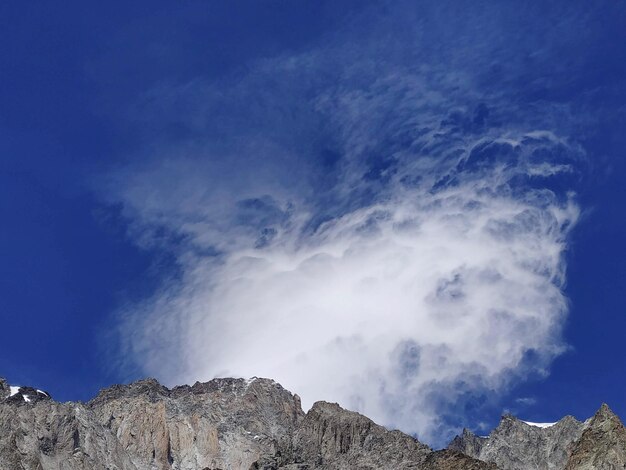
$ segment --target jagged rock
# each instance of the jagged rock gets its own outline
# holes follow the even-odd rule
[[[622,424],[605,404],[591,420],[582,424],[569,416],[546,428],[532,426],[507,415],[487,439],[479,437],[466,430],[446,450],[436,451],[400,431],[390,431],[357,413],[345,410],[336,404],[317,402],[307,414],[302,411],[299,398],[270,379],[220,379],[167,389],[152,378],[126,385],[116,385],[103,390],[89,403],[57,403],[46,392],[29,387],[10,386],[0,377],[0,469],[43,470],[315,470],[382,469],[459,470],[531,469],[600,470],[626,468],[626,432]]]
[[[6,380],[0,377],[0,400],[7,400],[14,403],[34,402],[51,399],[50,393],[27,386],[10,386]]]
[[[10,392],[9,396],[5,398],[5,400],[16,403],[35,402],[49,400],[52,398],[47,392],[30,387],[26,386],[27,387],[19,387],[15,393]]]
[[[96,470],[116,469],[121,470],[137,470],[120,442],[106,429],[98,425],[94,414],[83,405],[74,403],[58,403],[51,400],[44,400],[28,402],[6,398],[0,405],[0,468],[5,469],[44,470],[52,469],[75,470],[91,469]]]
[[[610,409],[607,405],[603,404],[601,408],[587,424],[582,436],[574,445],[565,470],[613,470],[626,468],[626,431],[621,421]]]
[[[365,469],[388,468],[416,468],[432,450],[411,437],[398,431],[388,431],[360,414],[344,410],[336,404],[317,402],[307,414],[291,440],[287,445],[278,448],[277,456],[267,456],[252,468],[294,468],[287,465],[306,464],[308,468],[331,469],[347,469],[358,468]]]
[[[484,436],[478,436],[469,430],[464,428],[461,435],[454,438],[449,445],[448,449],[459,451],[469,456],[478,457],[486,446],[484,445],[488,442],[488,438]]]
[[[87,404],[54,402],[49,397],[27,401],[17,395],[23,392],[29,395],[34,389],[23,387],[11,397],[5,381],[0,382],[4,397],[0,402],[0,469],[44,470],[51,469],[75,470],[112,469],[122,470],[187,469],[246,469],[263,454],[273,452],[274,446],[292,435],[298,423],[304,418],[299,399],[271,380],[217,379],[207,383],[168,389],[151,378],[128,385],[117,385],[101,391],[98,396]]]
[[[479,437],[466,430],[452,441],[449,447],[481,460],[495,463],[504,470],[548,469],[563,469],[568,459],[570,448],[583,432],[584,424],[569,415],[549,427],[540,427],[528,424],[510,415],[504,415],[497,428],[492,431],[488,437]]]
[[[99,423],[110,430],[132,457],[133,462],[138,468],[175,469],[214,469],[247,468],[264,453],[272,451],[275,445],[293,433],[297,425],[304,417],[299,398],[284,389],[272,380],[217,379],[204,384],[198,383],[191,387],[183,386],[169,390],[151,378],[125,386],[115,386],[102,391],[88,405],[96,416]]]
[[[6,380],[4,378],[0,377],[0,400],[2,400],[10,395],[10,387]]]
[[[428,455],[423,465],[425,469],[432,470],[497,470],[498,468],[495,464],[484,462],[480,460],[468,457],[467,455],[457,451],[449,449],[437,451]]]
[[[0,468],[31,470],[216,470],[260,468],[301,470],[308,469],[405,469],[444,470],[462,468],[480,470],[494,467],[456,452],[433,452],[415,439],[398,431],[388,431],[360,414],[344,410],[336,404],[319,402],[305,415],[301,409],[300,400],[271,379],[221,379],[168,389],[152,378],[126,385],[116,385],[103,390],[89,403],[56,403],[48,394],[28,387],[12,388],[0,378]],[[24,400],[22,395],[40,394],[38,399]]]
[[[479,437],[466,430],[452,441],[449,448],[482,460],[495,463],[503,470],[553,469],[558,470],[613,470],[626,468],[626,432],[620,420],[606,405],[603,405],[594,417],[582,423],[569,415],[553,425],[542,427],[530,425],[509,415],[503,417],[498,427],[487,437]]]
[[[274,455],[265,456],[253,464],[252,469],[274,470],[325,469],[347,470],[352,469],[370,470],[379,469],[422,469],[426,470],[469,469],[492,469],[497,467],[473,459],[460,453],[450,451],[434,452],[426,445],[399,431],[390,431],[357,413],[345,410],[338,405],[325,402],[317,402],[307,414],[287,446],[279,447]]]

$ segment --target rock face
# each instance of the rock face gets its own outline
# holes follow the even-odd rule
[[[319,401],[305,416],[298,398],[270,379],[216,379],[209,382],[169,389],[150,379],[123,386],[117,385],[101,391],[97,397],[88,403],[57,403],[45,392],[26,387],[11,387],[0,378],[0,469],[47,470],[172,470],[325,469],[421,469],[437,470],[460,469],[480,470],[497,468],[453,450],[434,452],[413,438],[398,431],[389,431],[361,415],[344,410],[337,405]]]
[[[136,470],[129,455],[121,444],[109,430],[99,425],[93,412],[83,405],[68,403],[61,404],[50,400],[31,401],[31,402],[12,400],[15,395],[0,402],[0,469],[25,469],[42,470],[53,469]]]
[[[503,417],[498,427],[487,437],[479,437],[466,430],[452,441],[449,448],[484,461],[495,463],[501,470],[519,470],[542,469],[567,470],[613,470],[626,468],[626,431],[620,420],[606,405],[603,405],[594,417],[582,423],[569,415],[553,425],[543,427],[529,424],[509,415]]]
[[[604,404],[592,419],[582,423],[569,416],[552,425],[532,425],[509,415],[503,417],[498,427],[487,437],[478,437],[466,429],[444,450],[434,451],[414,438],[399,431],[390,431],[357,413],[345,410],[335,403],[317,402],[306,415],[302,410],[299,398],[270,379],[216,379],[209,382],[169,389],[150,379],[104,389],[89,403],[58,403],[47,392],[29,387],[13,387],[0,377],[0,470],[379,470],[417,469],[422,470],[545,470],[613,470],[626,468],[626,430],[616,415]]]
[[[292,435],[291,440],[276,448],[273,454],[267,454],[252,465],[252,469],[273,470],[301,470],[326,469],[344,470],[407,469],[440,470],[464,469],[469,470],[481,470],[496,469],[496,466],[476,460],[457,451],[442,451],[434,452],[427,446],[399,431],[390,431],[357,413],[345,410],[336,404],[324,402],[316,402]]]
[[[588,423],[581,437],[574,446],[565,470],[610,470],[626,468],[626,431],[620,419],[611,411],[607,405],[603,404],[601,408]]]
[[[0,377],[0,400],[2,400],[10,395],[10,387],[9,385],[4,378]]]
[[[452,441],[449,447],[481,460],[496,463],[500,468],[508,470],[543,469],[563,469],[568,459],[570,448],[582,435],[584,424],[569,416],[548,427],[541,427],[528,424],[510,415],[504,415],[497,428],[492,431],[488,437],[479,437],[466,430]]]
[[[248,381],[241,379],[216,379],[211,382],[179,387],[169,390],[154,380],[143,380],[127,386],[115,386],[102,392],[87,405],[94,413],[99,424],[109,429],[131,456],[134,465],[139,469],[147,468],[164,469],[208,469],[247,468],[262,454],[269,451],[293,432],[304,417],[298,397],[292,394],[273,381],[264,379]]]

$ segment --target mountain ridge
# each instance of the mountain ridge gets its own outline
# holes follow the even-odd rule
[[[358,413],[341,408],[338,404],[319,401],[306,413],[302,410],[300,398],[271,379],[255,378],[250,379],[224,378],[167,388],[154,379],[144,379],[125,385],[113,385],[103,389],[89,402],[57,402],[47,392],[30,387],[11,386],[0,377],[0,468],[32,470],[223,470],[230,469],[259,470],[369,469],[480,470],[542,468],[563,470],[624,468],[626,449],[626,432],[619,418],[605,405],[591,418],[583,423],[569,416],[548,427],[537,427],[506,414],[488,437],[480,437],[465,429],[446,449],[434,450],[413,437],[396,430],[389,430]]]
[[[602,404],[594,416],[582,422],[571,416],[565,416],[555,423],[547,423],[541,426],[523,421],[509,414],[504,415],[496,428],[487,436],[478,436],[466,429],[452,440],[448,447],[480,460],[493,463],[503,470],[518,470],[535,469],[558,470],[612,470],[626,467],[626,431],[620,419],[606,404]]]

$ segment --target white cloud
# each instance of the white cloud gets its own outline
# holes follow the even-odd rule
[[[490,172],[433,193],[430,186],[398,189],[390,199],[348,212],[321,225],[315,232],[302,235],[301,222],[308,214],[291,213],[292,225],[284,224],[269,244],[256,248],[246,229],[227,223],[214,240],[241,240],[237,244],[220,243],[221,256],[204,256],[191,249],[182,256],[183,278],[142,306],[133,306],[123,328],[135,356],[146,372],[176,384],[219,376],[268,376],[301,395],[306,406],[319,399],[336,401],[382,422],[435,440],[440,425],[430,395],[439,388],[449,401],[473,387],[500,390],[523,364],[526,353],[532,350],[540,358],[534,366],[541,368],[562,349],[558,332],[568,306],[560,288],[564,275],[563,255],[567,233],[579,214],[573,201],[558,202],[551,192],[530,191],[522,198],[514,197],[498,172]],[[169,221],[202,245],[206,241],[201,222],[184,223]],[[465,383],[456,390],[450,387],[460,380]],[[203,220],[201,208],[191,214]]]
[[[454,425],[440,411],[469,392],[501,393],[514,381],[531,373],[544,373],[551,360],[564,349],[559,332],[568,308],[563,292],[567,236],[580,214],[572,193],[551,188],[550,178],[572,175],[579,149],[558,133],[538,126],[536,117],[497,94],[481,93],[474,78],[436,63],[400,66],[377,49],[381,59],[376,65],[341,42],[300,56],[263,61],[231,86],[198,82],[155,92],[176,103],[176,109],[190,109],[195,138],[182,143],[154,142],[148,161],[114,173],[105,190],[110,200],[123,202],[139,244],[159,245],[175,254],[182,273],[143,303],[128,305],[119,315],[124,357],[170,385],[220,376],[270,376],[301,396],[305,407],[322,398],[365,413],[378,422],[414,433],[429,442],[440,443]],[[210,116],[224,132],[219,144],[201,134],[212,127]],[[318,154],[328,148],[339,156],[329,167],[321,165]],[[547,104],[542,109],[550,123],[559,112]],[[167,108],[149,116],[168,114]]]

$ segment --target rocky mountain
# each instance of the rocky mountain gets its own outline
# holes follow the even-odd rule
[[[270,379],[220,379],[168,389],[151,378],[126,385],[116,385],[103,390],[89,403],[58,403],[44,390],[12,386],[0,377],[0,470],[233,470],[412,469],[435,470],[556,469],[626,469],[626,432],[618,417],[604,404],[594,417],[583,423],[567,416],[557,423],[540,425],[521,421],[512,416],[504,416],[498,427],[487,437],[479,437],[466,430],[451,443],[448,449],[436,451],[401,431],[390,431],[360,414],[345,410],[336,404],[317,402],[307,414],[302,411],[299,398]]]
[[[582,436],[584,424],[569,416],[562,419],[558,422],[548,426],[542,427],[524,422],[510,415],[504,415],[498,426],[486,437],[479,437],[467,430],[451,442],[449,448],[458,450],[479,459],[495,463],[502,469],[519,470],[532,468],[549,470],[556,469],[563,469],[569,457],[570,447]]]
[[[300,469],[418,469],[433,470],[466,469],[472,470],[495,469],[495,465],[480,461],[453,450],[435,452],[415,439],[398,431],[389,431],[357,413],[347,411],[334,404],[319,402],[306,414],[302,411],[299,398],[269,379],[216,379],[209,382],[169,389],[150,379],[127,385],[117,385],[101,391],[96,398],[87,403],[57,403],[46,392],[24,387],[11,387],[0,378],[0,469],[47,470],[135,470]]]
[[[618,417],[604,404],[596,414],[589,420],[581,436],[572,448],[571,454],[565,468],[567,470],[609,470],[626,468],[626,429]]]
[[[503,416],[498,426],[486,437],[477,436],[466,429],[450,443],[449,448],[486,462],[495,463],[501,470],[528,470],[532,469],[561,470],[613,470],[626,468],[626,432],[619,418],[604,403],[596,415],[583,423],[568,415],[556,423],[530,423],[522,421],[510,415]]]

